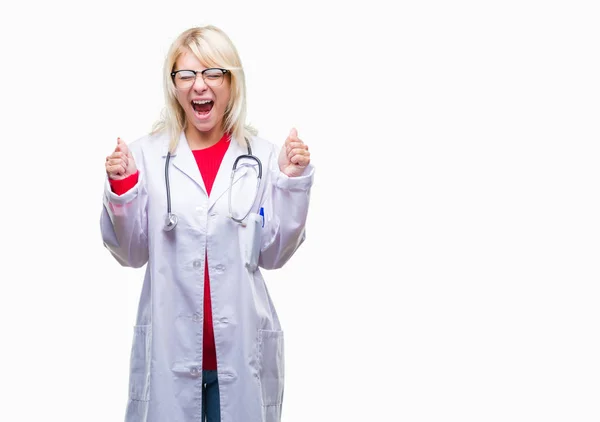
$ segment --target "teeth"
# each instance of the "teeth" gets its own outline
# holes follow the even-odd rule
[[[193,103],[196,104],[206,104],[211,102],[211,100],[194,100]]]

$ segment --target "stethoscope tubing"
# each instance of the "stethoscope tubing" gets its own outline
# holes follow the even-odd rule
[[[257,188],[256,195],[258,191],[262,177],[262,164],[259,158],[253,155],[251,147],[248,139],[245,139],[247,146],[248,154],[244,154],[237,157],[232,167],[231,179],[230,184],[228,198],[230,218],[238,223],[243,224],[243,220],[247,217],[250,212],[250,209],[245,216],[240,219],[233,217],[231,206],[231,191],[234,177],[238,162],[242,159],[249,159],[255,161],[258,167]],[[165,178],[167,201],[167,217],[166,215],[164,230],[166,231],[170,231],[177,225],[178,219],[177,215],[171,212],[171,199],[170,190],[169,167],[171,152],[169,151],[166,158],[165,165]]]

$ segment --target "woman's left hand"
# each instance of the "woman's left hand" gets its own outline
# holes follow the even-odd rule
[[[287,138],[281,150],[279,158],[279,169],[285,174],[290,177],[296,177],[301,175],[310,162],[310,153],[307,146],[298,138],[296,129],[293,128]]]

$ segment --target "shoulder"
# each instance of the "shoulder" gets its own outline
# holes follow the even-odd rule
[[[252,150],[255,155],[264,156],[269,156],[274,153],[278,152],[281,146],[274,143],[261,137],[257,136],[252,136],[250,139],[250,143]]]
[[[162,150],[168,147],[168,135],[164,132],[159,132],[157,133],[150,133],[136,139],[128,145],[130,149],[131,149],[132,153],[136,153],[142,155],[150,151],[158,150]]]

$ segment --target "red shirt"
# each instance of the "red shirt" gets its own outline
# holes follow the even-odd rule
[[[228,148],[230,141],[229,134],[225,134],[215,145],[204,149],[192,151],[198,166],[206,188],[207,193],[209,196],[217,173],[223,158]],[[204,290],[203,361],[203,370],[217,370],[217,364],[213,325],[212,311],[210,295],[210,284],[208,266],[208,257],[205,255]],[[122,180],[115,180],[109,179],[111,187],[114,193],[121,195],[125,193],[138,183],[139,172],[136,173]]]

